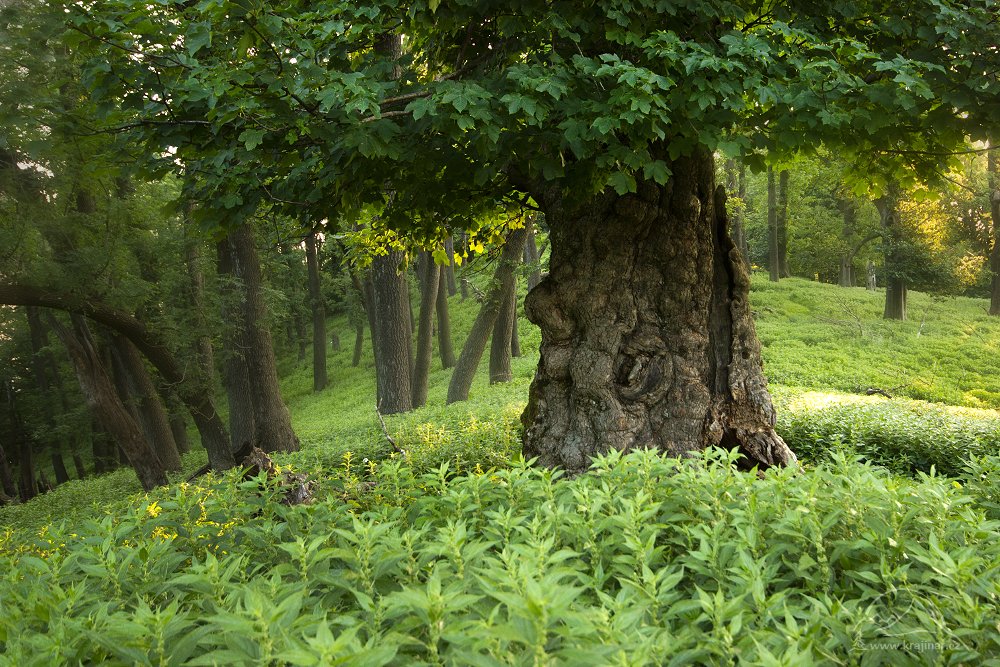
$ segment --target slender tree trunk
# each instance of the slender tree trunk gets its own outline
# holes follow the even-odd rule
[[[383,414],[392,414],[412,410],[411,385],[412,351],[409,292],[405,274],[400,269],[403,259],[403,252],[394,250],[383,256],[377,257],[372,264],[372,301],[375,324],[373,330],[375,358],[377,381],[377,405]]]
[[[876,200],[875,205],[879,212],[882,226],[886,276],[886,299],[884,313],[884,319],[906,320],[907,289],[903,275],[903,260],[900,247],[902,231],[899,220],[899,185],[891,181],[885,195]]]
[[[179,453],[182,455],[190,452],[190,445],[187,434],[187,423],[183,412],[178,404],[176,397],[172,397],[170,401],[170,408],[168,412],[170,428]]]
[[[234,275],[231,244],[229,239],[223,239],[217,245],[217,270],[221,280],[221,316],[224,323],[222,350],[222,380],[226,391],[229,410],[229,429],[231,436],[230,450],[235,451],[247,444],[256,446],[256,420],[250,384],[250,376],[246,358],[247,341],[246,322],[241,313],[242,291],[239,279]]]
[[[18,495],[22,503],[26,502],[38,495],[38,489],[35,478],[35,458],[31,439],[18,410],[15,393],[12,384],[6,383],[6,399],[13,436],[18,444]]]
[[[310,233],[306,238],[306,244],[307,266],[309,278],[309,295],[312,315],[313,329],[313,390],[317,392],[321,391],[327,387],[326,324],[325,302],[321,290],[319,261],[316,237],[315,233]]]
[[[535,228],[532,219],[527,222],[527,237],[525,243],[525,247],[524,260],[530,271],[527,282],[528,291],[534,288],[541,280],[541,272],[540,255],[536,240]]]
[[[442,368],[446,369],[455,366],[455,359],[452,341],[450,317],[448,307],[448,287],[445,280],[445,267],[440,267],[441,275],[439,281],[436,306],[438,341],[439,354],[442,362]]]
[[[511,363],[512,355],[512,342],[516,312],[517,270],[510,272],[509,277],[505,275],[502,287],[501,302],[498,315],[495,321],[492,335],[489,366],[489,372],[490,384],[494,384],[510,382],[513,378]]]
[[[849,197],[839,196],[836,201],[843,217],[842,238],[845,248],[840,260],[839,285],[843,287],[852,287],[855,282],[853,263],[854,253],[850,247],[855,236],[856,230],[858,210],[856,201]]]
[[[12,471],[8,457],[1,441],[0,442],[0,490],[7,499],[14,500],[18,495],[18,491],[15,485]]]
[[[651,181],[639,182],[637,193],[619,197],[612,189],[588,199],[566,196],[558,187],[542,186],[531,192],[546,214],[552,245],[549,276],[529,294],[525,306],[527,317],[542,329],[540,362],[523,417],[525,457],[538,457],[542,465],[562,467],[572,474],[586,471],[595,455],[611,450],[653,447],[675,456],[714,446],[740,449],[745,466],[768,467],[795,463],[795,456],[774,431],[775,416],[762,369],[760,350],[749,306],[749,276],[728,233],[724,188],[716,188],[712,152],[701,149],[695,156],[670,161],[671,180],[663,187]],[[658,158],[667,152],[664,146],[655,147]]]
[[[773,167],[768,166],[767,173],[768,247],[768,265],[770,282],[778,282],[780,278],[780,264],[779,243],[777,223],[776,183]]]
[[[445,248],[449,263],[444,268],[444,278],[446,281],[447,295],[452,296],[456,295],[457,289],[455,271],[455,260],[454,239],[450,235],[445,242]]]
[[[420,300],[418,334],[411,395],[412,407],[417,408],[426,404],[427,399],[430,367],[433,354],[433,328],[436,303],[440,285],[441,270],[435,263],[431,253],[423,250],[420,254],[417,268],[420,274]]]
[[[139,422],[164,468],[168,471],[181,470],[180,454],[173,436],[167,411],[138,351],[133,344],[121,335],[114,335],[111,339],[112,353],[122,370],[128,388],[135,401]],[[128,395],[124,395],[122,400],[127,400]]]
[[[213,392],[215,384],[215,363],[210,330],[208,322],[207,302],[201,256],[201,243],[197,237],[187,237],[185,241],[185,261],[188,277],[189,299],[195,318],[195,325],[197,329],[197,339],[196,346],[201,378],[206,391]],[[185,208],[185,227],[190,230],[193,224],[190,220],[194,204],[189,203]]]
[[[58,374],[57,369],[49,351],[47,337],[38,307],[28,306],[26,310],[32,349],[32,368],[36,384],[43,399],[42,412],[46,425],[51,427],[55,422],[55,413],[52,407],[55,401],[53,387],[58,381],[58,375],[50,377],[50,372]],[[69,480],[62,453],[61,441],[57,438],[50,435],[45,439],[50,454],[57,484],[61,484]]]
[[[71,440],[71,450],[74,467],[78,479],[83,479],[88,475],[86,468],[79,450],[79,440],[74,436]]]
[[[727,192],[736,195],[736,205],[728,212],[730,220],[730,231],[733,241],[740,253],[741,257],[748,267],[750,267],[749,250],[743,223],[746,207],[746,168],[744,164],[731,159],[726,162]]]
[[[242,306],[241,311],[246,339],[245,357],[250,380],[251,397],[254,406],[255,444],[266,452],[281,451],[298,451],[299,442],[292,428],[289,412],[281,397],[271,335],[268,326],[267,312],[264,297],[260,262],[250,226],[245,223],[235,229],[230,236],[230,243],[233,254],[233,268],[241,286]]]
[[[787,254],[788,247],[787,232],[788,204],[789,171],[785,169],[780,171],[777,195],[777,215],[776,219],[777,241],[779,273],[781,278],[787,278],[791,276],[788,265]]]
[[[459,285],[461,298],[463,301],[469,297],[468,280],[462,275],[459,279]],[[462,248],[467,249],[468,247],[468,234],[464,230],[461,234]],[[463,269],[463,275],[464,273],[464,267]]]
[[[155,452],[148,443],[140,428],[120,400],[113,384],[101,362],[83,317],[79,315],[72,315],[73,331],[68,329],[53,318],[48,319],[50,326],[66,347],[72,361],[87,401],[104,428],[119,445],[136,473],[145,491],[167,483],[165,471]]]
[[[363,351],[364,333],[364,324],[359,322],[355,327],[355,341],[352,360],[352,367],[359,367]]]
[[[512,323],[511,350],[511,356],[514,358],[520,358],[522,354],[519,337],[519,332],[517,308],[516,298],[515,300],[514,307],[514,311]]]
[[[877,276],[875,264],[869,259],[866,265],[866,290],[873,292],[877,289]]]
[[[467,339],[464,344],[449,385],[447,404],[467,400],[479,364],[502,307],[506,287],[512,280],[521,254],[526,235],[526,228],[513,229],[508,233],[489,289]],[[507,341],[509,346],[509,335]]]
[[[988,151],[988,167],[992,230],[992,246],[989,257],[989,264],[992,275],[991,282],[991,302],[988,314],[996,316],[1000,314],[1000,175],[998,175],[998,162],[1000,158],[996,149]]]

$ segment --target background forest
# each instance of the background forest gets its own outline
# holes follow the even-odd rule
[[[840,7],[842,26],[815,7],[794,15],[779,7],[597,3],[590,14],[528,3],[512,13],[466,2],[275,4],[165,2],[155,7],[124,1],[94,5],[0,3],[0,128],[0,664],[299,665],[1000,664],[1000,175],[988,127],[998,101],[995,72],[974,63],[997,61],[995,6],[943,4],[913,23],[886,7],[881,19]],[[698,388],[658,386],[663,367],[639,344],[613,366],[598,354],[603,303],[632,303],[604,324],[652,321],[637,303],[650,287],[669,324],[702,313],[712,330],[668,339],[682,349],[703,334],[712,363],[736,370],[759,339],[767,385],[760,413],[794,457],[754,458],[735,426],[702,451],[616,446],[616,431],[597,419],[580,431],[599,444],[577,467],[552,464],[549,426],[571,419],[551,408],[566,377],[586,390],[603,371],[621,394],[662,394],[683,413]],[[679,229],[714,229],[687,248],[621,231],[644,226]],[[732,299],[696,308],[704,256]],[[639,29],[671,12],[693,17],[689,35]],[[730,338],[750,351],[724,364],[717,340],[721,302]],[[558,364],[570,344],[594,354],[589,368]],[[655,255],[652,266],[602,264],[601,247],[616,257]],[[795,87],[798,80],[830,94],[821,104]],[[949,71],[926,43],[948,43]],[[592,391],[566,399],[573,408],[602,398]]]

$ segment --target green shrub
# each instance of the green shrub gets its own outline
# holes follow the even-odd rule
[[[945,478],[900,479],[843,458],[804,474],[778,470],[761,479],[733,470],[731,453],[713,452],[698,460],[681,462],[639,452],[600,460],[591,473],[571,480],[520,463],[508,470],[454,477],[447,466],[421,474],[396,461],[377,465],[364,485],[341,479],[342,489],[306,506],[284,507],[260,481],[210,480],[210,486],[180,486],[121,515],[75,527],[49,531],[30,544],[6,545],[0,559],[0,652],[15,664],[240,664],[465,665],[530,664],[618,665],[731,663],[760,664],[984,664],[999,657],[1000,529],[970,493]]]

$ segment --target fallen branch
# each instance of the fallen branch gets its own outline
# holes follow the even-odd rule
[[[380,410],[380,404],[377,403],[375,407],[376,414],[379,420],[383,434],[395,452],[405,456],[406,453],[404,449],[400,448],[393,438],[389,435],[386,424]]]

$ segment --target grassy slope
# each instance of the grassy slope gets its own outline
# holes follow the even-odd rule
[[[910,293],[911,322],[881,321],[882,294],[793,279],[773,285],[761,274],[754,277],[752,300],[779,416],[778,428],[808,462],[839,441],[854,445],[872,460],[889,464],[898,445],[909,446],[913,423],[922,432],[940,435],[924,449],[940,446],[940,451],[916,453],[900,463],[900,469],[925,469],[933,462],[940,471],[950,455],[974,443],[979,451],[996,450],[1000,421],[995,411],[967,408],[1000,408],[1000,322],[987,318],[982,299],[936,299],[920,293]],[[490,388],[486,380],[487,351],[468,402],[444,406],[450,372],[433,367],[428,405],[412,413],[387,417],[388,427],[400,445],[429,465],[440,460],[463,462],[497,460],[517,450],[518,420],[537,361],[540,332],[521,316],[520,327],[523,357],[514,361],[514,382]],[[373,408],[374,372],[368,339],[361,367],[352,368],[350,343],[329,357],[330,388],[319,394],[312,394],[310,366],[288,357],[282,361],[282,387],[304,450],[288,457],[296,466],[317,471],[344,466],[346,451],[354,462],[389,454]],[[33,531],[53,520],[113,512],[115,504],[140,491],[133,472],[123,469],[101,477],[68,483],[26,505],[0,508],[0,526]],[[475,300],[450,299],[456,350],[464,340],[479,307]],[[885,389],[896,395],[967,407],[959,410],[917,402],[838,393],[862,392],[871,386]],[[345,321],[335,318],[331,323],[344,342],[354,340]],[[186,456],[185,469],[190,471],[205,463],[202,451]]]

